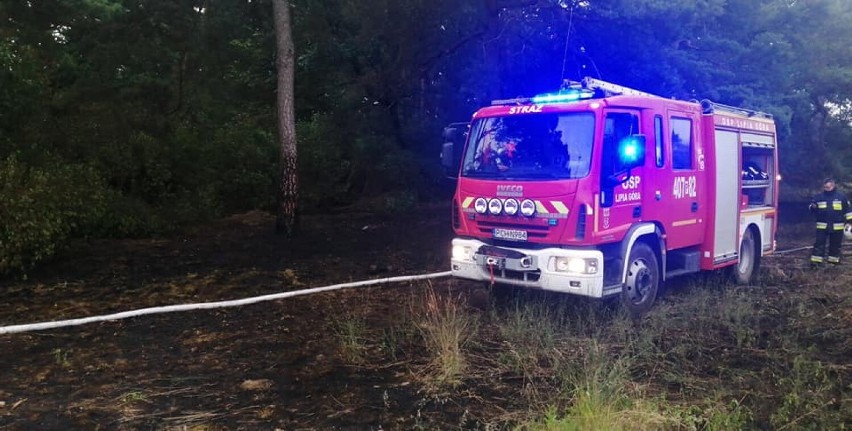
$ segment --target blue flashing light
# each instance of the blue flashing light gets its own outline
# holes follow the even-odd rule
[[[637,150],[635,146],[635,145],[630,144],[632,145],[626,145],[623,149],[622,158],[626,160],[634,160],[637,154]]]
[[[550,103],[568,102],[591,98],[595,95],[593,92],[578,90],[573,90],[571,91],[539,95],[532,98],[532,102],[537,104]]]
[[[641,160],[644,156],[643,152],[644,146],[643,138],[642,140],[634,136],[632,136],[622,140],[618,148],[620,157],[622,164],[632,164]]]

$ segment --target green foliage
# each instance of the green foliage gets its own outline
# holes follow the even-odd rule
[[[275,140],[276,133],[269,129],[240,119],[231,124],[225,124],[215,132],[212,143],[201,145],[199,157],[192,164],[203,166],[208,175],[204,175],[212,185],[211,190],[217,194],[215,200],[225,213],[231,213],[255,208],[271,210],[275,201],[275,191],[277,187],[277,148]]]
[[[300,178],[302,186],[301,193],[303,201],[309,206],[321,208],[340,204],[346,202],[346,185],[352,173],[352,160],[345,152],[348,135],[335,130],[334,119],[327,115],[316,114],[309,119],[297,123],[298,148],[300,161]]]
[[[268,5],[206,5],[203,11],[192,3],[127,2],[118,0],[80,0],[50,8],[38,3],[0,4],[0,16],[15,17],[0,22],[0,109],[0,157],[16,153],[41,166],[46,155],[71,165],[83,164],[94,168],[105,182],[104,215],[92,231],[100,235],[128,236],[149,235],[231,212],[273,207],[277,162],[271,91],[274,84],[266,58],[271,41],[265,19],[255,13]]]
[[[539,364],[553,361],[549,356],[556,347],[556,336],[560,331],[557,313],[546,305],[538,303],[530,304],[523,304],[516,302],[505,318],[500,320],[500,332],[505,344],[505,349],[498,359],[502,362],[521,374],[527,379],[535,374]]]
[[[832,407],[838,402],[834,397],[833,388],[834,384],[828,371],[822,363],[800,356],[793,358],[791,374],[780,377],[778,383],[785,395],[771,419],[773,426],[777,429],[793,428],[803,430],[820,430],[829,429],[841,420],[836,414],[836,410]]]
[[[707,431],[722,431],[736,429],[746,429],[753,426],[753,415],[748,407],[732,399],[727,405],[720,408],[704,412],[704,416],[709,416],[706,420],[704,429]]]
[[[310,120],[300,121],[297,127],[299,139],[300,172],[303,202],[310,208],[325,209],[351,204],[361,199],[371,200],[370,197],[382,197],[379,207],[373,205],[373,209],[391,212],[402,212],[411,208],[416,203],[421,184],[419,173],[420,164],[411,153],[396,146],[391,138],[373,134],[363,135],[343,133],[332,115],[314,115]]]
[[[293,22],[297,65],[295,98],[302,206],[319,211],[355,205],[393,213],[409,211],[415,202],[433,195],[442,178],[436,155],[442,125],[463,120],[492,99],[553,90],[563,79],[593,76],[667,96],[702,99],[765,110],[775,115],[784,151],[780,169],[787,182],[810,188],[812,179],[830,173],[847,182],[852,161],[849,105],[852,98],[852,7],[844,0],[785,1],[781,0],[624,0],[587,2],[578,0],[458,2],[417,0],[366,2],[347,0],[295,0]],[[0,2],[0,158],[16,153],[33,166],[49,166],[46,162],[93,167],[105,183],[105,216],[93,231],[103,235],[148,235],[227,213],[274,207],[278,179],[275,110],[274,32],[267,2],[163,2],[116,0],[76,0],[65,2]]]
[[[568,381],[572,388],[573,399],[571,404],[564,414],[560,415],[558,410],[550,406],[545,413],[543,419],[521,424],[516,428],[520,430],[562,430],[566,431],[595,430],[636,430],[681,429],[685,423],[677,409],[667,411],[656,402],[640,393],[638,387],[630,384],[629,373],[632,359],[627,357],[617,357],[606,347],[593,342],[573,369]]]
[[[342,355],[347,362],[351,364],[359,364],[363,362],[367,347],[367,324],[366,320],[363,316],[351,315],[346,315],[334,321],[332,325],[332,330],[338,343]]]
[[[106,190],[95,170],[85,165],[65,165],[58,162],[42,167],[29,167],[15,156],[9,156],[0,163],[0,261],[0,273],[15,271],[27,271],[37,263],[50,257],[72,236],[92,232],[103,214],[106,200]]]

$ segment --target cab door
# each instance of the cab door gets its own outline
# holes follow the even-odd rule
[[[668,139],[666,146],[670,151],[670,169],[666,169],[668,175],[658,179],[660,208],[658,214],[667,234],[667,249],[676,249],[699,244],[703,241],[708,205],[706,199],[704,149],[700,139],[700,122],[697,113],[669,111],[667,117],[668,133],[664,134],[664,139]]]
[[[611,109],[606,112],[603,123],[601,160],[600,191],[598,209],[595,214],[595,235],[601,241],[620,239],[632,224],[642,219],[642,201],[641,186],[643,179],[644,166],[630,169],[628,174],[620,159],[618,152],[619,142],[634,135],[641,135],[639,110]]]

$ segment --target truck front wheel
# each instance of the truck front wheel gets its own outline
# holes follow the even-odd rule
[[[638,242],[632,248],[627,264],[627,276],[622,291],[622,301],[629,314],[634,318],[640,317],[650,309],[654,302],[659,288],[660,276],[656,253],[646,243]]]

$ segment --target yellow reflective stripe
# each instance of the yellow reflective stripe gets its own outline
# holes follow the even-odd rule
[[[816,204],[819,209],[827,209],[828,205],[829,204],[825,201],[820,201],[816,203]]]
[[[839,263],[841,258],[833,256],[829,256],[827,260],[830,263]]]
[[[566,214],[566,216],[569,212],[569,209],[565,206],[563,202],[559,201],[550,201],[551,205],[556,209],[557,213],[562,214]]]
[[[675,227],[677,227],[689,225],[696,224],[698,220],[696,219],[690,219],[686,220],[681,220],[675,221],[671,224]]]
[[[542,202],[541,202],[537,200],[533,202],[535,203],[537,212],[541,214],[547,214],[549,213],[548,209],[544,206]]]
[[[844,228],[844,223],[835,223],[832,225],[832,229],[836,231],[842,231]]]
[[[842,211],[843,207],[842,205],[842,201],[838,200],[834,200],[832,203],[832,209],[838,211]]]
[[[827,229],[828,225],[828,223],[824,222],[817,222],[816,225],[816,229],[822,230]]]
[[[464,199],[462,203],[462,208],[468,208],[474,200],[474,197],[468,197]]]
[[[823,262],[823,257],[819,256],[812,255],[810,258],[811,263],[812,262],[819,263]]]
[[[845,219],[848,221],[846,222],[852,221],[852,212],[849,212],[845,214]]]

